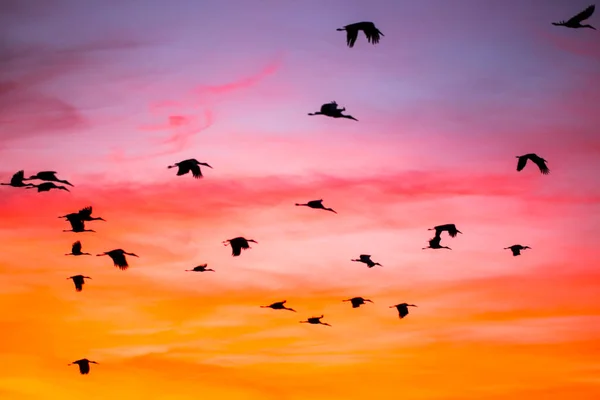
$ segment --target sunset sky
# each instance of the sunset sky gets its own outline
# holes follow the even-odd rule
[[[551,22],[568,19],[590,4],[585,0],[0,0],[0,181],[6,183],[21,168],[27,176],[49,169],[75,185],[70,191],[43,192],[0,185],[0,399],[5,400],[61,400],[81,397],[90,400],[355,400],[590,400],[600,398],[600,131],[600,31],[551,26]],[[373,21],[385,35],[377,45],[368,44],[362,32],[352,50],[338,28],[358,21]],[[125,272],[114,267],[108,257],[66,256],[75,240],[81,240],[84,252],[95,254],[119,248],[138,254]],[[64,233],[70,225],[57,217],[89,206],[104,220],[85,225],[97,233]],[[453,222],[464,234],[441,240],[453,250],[422,250],[433,235],[427,228]],[[209,163],[201,180],[180,176],[167,166],[190,157]],[[333,99],[360,122],[307,115]],[[515,156],[534,152],[548,160],[550,175],[542,175],[534,164],[517,173]],[[241,235],[259,242],[236,258],[222,241]],[[293,205],[320,198],[338,214]],[[349,260],[367,253],[384,266],[371,269]],[[84,357],[98,362],[83,376],[70,362]],[[419,305],[403,320],[391,305],[405,302]],[[79,294],[68,277],[79,274],[93,277]],[[298,313],[259,308],[283,299]],[[374,300],[356,310],[342,300],[357,296]],[[532,247],[517,258],[504,248],[515,243]],[[331,327],[298,323],[322,314]],[[184,272],[204,262],[217,272]],[[599,9],[588,21],[600,29]]]

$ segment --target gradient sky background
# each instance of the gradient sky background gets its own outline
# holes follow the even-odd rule
[[[28,175],[51,169],[75,185],[71,192],[40,192],[0,186],[0,333],[0,398],[13,400],[84,398],[161,400],[208,399],[280,400],[397,399],[415,400],[600,399],[600,280],[598,244],[600,200],[600,32],[553,27],[550,22],[568,18],[589,5],[586,1],[359,0],[0,0],[0,180],[6,182],[20,168]],[[107,257],[65,257],[76,239],[92,254],[120,248],[140,255],[126,272],[116,269]],[[89,224],[97,233],[62,233],[69,225],[56,217],[90,205],[108,221]],[[362,20],[373,21],[385,35],[376,47],[361,35],[354,49],[347,48],[341,26]],[[442,242],[454,250],[421,250],[432,235],[426,228],[454,222],[464,234]],[[212,164],[202,180],[176,176],[167,166],[190,157]],[[543,177],[533,165],[517,174],[515,156],[533,151],[547,159],[551,174]],[[334,99],[361,122],[305,115]],[[235,259],[221,241],[239,235],[260,242]],[[99,362],[86,377],[67,364],[84,356]],[[321,198],[339,215],[293,205]],[[365,252],[385,266],[371,269],[349,260]],[[388,306],[402,302],[418,304],[403,321]],[[77,274],[92,276],[80,294],[66,277]],[[341,300],[357,295],[375,302],[355,310]],[[322,314],[332,327],[298,324],[301,319]],[[285,299],[298,313],[258,308]],[[217,273],[192,274],[183,270],[207,262]],[[503,248],[517,243],[533,247],[516,258]],[[600,28],[599,12],[589,21]]]

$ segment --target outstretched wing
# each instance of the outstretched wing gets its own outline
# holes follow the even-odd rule
[[[347,44],[349,48],[353,47],[357,39],[358,35],[358,29],[357,29],[353,27],[346,27],[347,37]]]
[[[194,164],[189,167],[189,168],[191,171],[194,178],[198,179],[202,178],[202,175],[201,170],[199,165],[195,164]]]
[[[367,38],[368,42],[375,44],[379,43],[380,39],[381,38],[379,37],[384,35],[373,25],[374,26],[364,29],[364,32]]]
[[[122,253],[116,253],[118,254],[114,254],[110,255],[113,260],[114,266],[120,269],[121,270],[126,270],[129,266],[126,259],[125,255]]]
[[[89,206],[82,209],[78,211],[79,216],[83,219],[91,217],[92,212],[92,208],[93,207]]]
[[[593,14],[595,10],[595,5],[591,5],[583,11],[568,20],[567,23],[579,23],[591,17]]]
[[[540,159],[536,160],[535,159],[535,164],[537,165],[540,170],[542,174],[546,175],[550,173],[549,169],[544,161]]]
[[[75,254],[79,253],[81,251],[82,247],[81,243],[82,242],[78,241],[74,243],[73,242],[72,249],[72,253]]]
[[[524,156],[520,157],[519,156],[517,167],[517,171],[519,171],[523,170],[527,162],[528,158]]]
[[[231,243],[232,252],[232,256],[240,256],[241,254],[241,246],[237,243]]]
[[[84,229],[84,222],[78,217],[80,216],[67,216],[67,219],[71,225],[73,231],[82,230]]]
[[[11,184],[21,184],[24,178],[24,170],[20,170],[12,176],[11,180]]]

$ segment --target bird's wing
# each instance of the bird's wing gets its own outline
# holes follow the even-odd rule
[[[578,14],[574,16],[567,21],[567,23],[579,23],[591,17],[593,14],[595,10],[595,5],[590,5],[590,6]]]
[[[82,218],[87,217],[91,217],[92,212],[92,208],[91,205],[80,210],[79,211],[78,213]]]
[[[84,223],[81,219],[77,218],[68,218],[68,222],[69,221],[71,225],[73,230],[81,230],[85,229],[84,227]]]
[[[82,246],[80,242],[81,241],[76,241],[78,242],[73,243],[72,248],[72,253],[77,253],[81,251]]]
[[[24,170],[21,170],[16,173],[15,173],[11,179],[11,183],[19,183],[23,181],[24,177]]]
[[[375,44],[379,43],[380,39],[380,35],[381,33],[374,25],[371,27],[367,28],[363,30],[367,38],[368,42]]]
[[[119,254],[112,255],[111,257],[113,260],[115,266],[122,270],[124,270],[128,268],[128,264],[125,255],[121,253],[117,253]]]
[[[233,256],[237,256],[241,255],[241,247],[239,245],[235,244],[232,243],[231,246],[232,250],[232,254]]]
[[[197,179],[202,178],[202,175],[201,170],[199,165],[195,164],[194,164],[189,167],[192,173],[193,177]]]
[[[549,169],[544,161],[540,159],[536,159],[538,160],[535,160],[535,164],[537,165],[540,170],[542,174],[549,174]]]
[[[527,162],[528,158],[524,156],[520,157],[519,156],[517,167],[517,171],[522,171],[525,166]]]
[[[179,176],[187,174],[189,171],[190,173],[190,166],[189,164],[179,163],[178,166],[178,170],[177,175]]]
[[[358,29],[352,27],[346,27],[347,35],[347,43],[348,47],[352,48],[354,45],[357,39],[358,35]]]

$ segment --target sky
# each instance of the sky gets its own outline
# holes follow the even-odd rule
[[[585,1],[359,0],[0,0],[0,181],[7,182],[20,169],[28,176],[48,169],[74,184],[70,191],[42,192],[0,185],[0,398],[9,400],[100,399],[347,400],[368,398],[417,400],[600,399],[600,253],[595,246],[600,229],[600,43],[598,31],[556,27],[549,23],[569,18],[590,5]],[[367,43],[362,33],[351,50],[338,28],[358,21],[373,21],[384,34],[377,46]],[[66,256],[76,239],[92,255],[118,248],[138,254],[125,272],[114,267],[108,257]],[[57,217],[89,206],[103,219],[86,225],[96,233],[63,232],[70,225]],[[453,250],[422,250],[433,235],[427,228],[453,222],[464,234],[441,240]],[[167,166],[190,157],[209,163],[201,180],[179,175]],[[306,115],[333,99],[360,121]],[[551,174],[543,176],[533,164],[517,173],[515,156],[533,152],[547,159]],[[222,241],[241,235],[259,242],[236,258]],[[87,376],[68,363],[85,357],[98,362]],[[338,214],[293,205],[320,198]],[[79,273],[93,278],[77,293],[68,277]],[[372,268],[349,260],[366,253],[384,266]],[[391,306],[404,302],[418,305],[402,320]],[[259,308],[283,299],[298,313]],[[357,295],[374,301],[356,309],[342,301]],[[515,243],[532,247],[517,258],[504,248]],[[298,323],[320,314],[331,327]],[[205,262],[217,272],[195,273],[184,271]],[[588,22],[600,28],[598,12]]]

